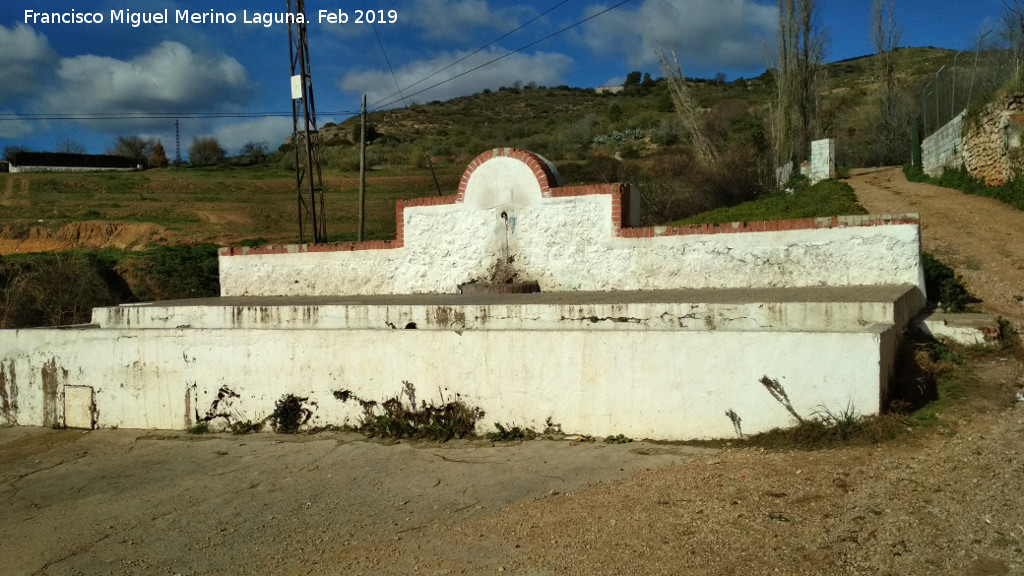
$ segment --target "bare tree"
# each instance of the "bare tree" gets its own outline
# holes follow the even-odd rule
[[[780,132],[775,139],[776,145],[776,160],[780,163],[795,156],[801,158],[809,154],[811,141],[818,135],[819,90],[822,79],[826,36],[817,28],[816,19],[818,8],[817,0],[777,0],[779,12],[779,28],[776,75],[776,101],[773,107],[777,117],[773,123]]]
[[[85,154],[85,149],[83,145],[72,139],[67,137],[63,137],[57,141],[56,152],[58,153],[73,154]]]
[[[1004,10],[1002,20],[1003,27],[1001,34],[1012,50],[1014,63],[1013,68],[1013,79],[1018,82],[1021,77],[1022,67],[1022,58],[1024,58],[1024,0],[1004,0]]]
[[[251,164],[263,164],[266,160],[269,148],[269,144],[264,141],[250,141],[242,146],[240,152],[240,156],[244,158]]]
[[[908,160],[912,125],[916,115],[916,105],[905,86],[901,85],[898,78],[899,60],[898,46],[901,35],[901,30],[895,18],[895,0],[872,0],[871,11],[871,38],[876,51],[874,68],[878,87],[876,94],[877,102],[877,114],[872,123],[874,150],[874,162],[881,164],[902,164]]]
[[[695,152],[698,158],[709,164],[713,164],[718,159],[718,152],[704,131],[703,122],[696,104],[689,92],[686,81],[674,51],[667,53],[659,52],[662,69],[667,81],[671,98],[678,115],[690,137]]]
[[[120,135],[116,138],[115,143],[108,151],[109,154],[128,158],[140,165],[146,165],[151,155],[154,144],[153,139],[146,139],[136,135],[126,136]]]

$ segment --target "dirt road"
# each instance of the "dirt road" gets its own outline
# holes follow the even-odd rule
[[[897,441],[877,446],[806,452],[731,449],[709,452],[645,443],[610,445],[547,440],[492,447],[488,442],[381,445],[347,434],[212,436],[118,430],[83,432],[19,428],[0,429],[0,575],[483,574],[919,575],[1024,575],[1024,403],[1014,399],[1024,388],[1024,367],[1019,352],[1005,351],[975,360],[952,393],[964,397]],[[905,182],[896,171],[857,175],[851,182],[871,212],[922,212],[925,246],[957,267],[989,310],[1012,315],[1020,282],[1021,246],[1007,240],[1024,233],[1020,214],[991,201]]]
[[[971,293],[982,300],[981,306],[987,311],[1002,315],[1014,322],[1019,332],[1024,332],[1024,213],[994,199],[967,195],[955,190],[921,183],[908,182],[898,167],[878,170],[856,171],[848,182],[854,189],[860,202],[871,213],[879,214],[903,212],[921,213],[923,247],[962,275]]]

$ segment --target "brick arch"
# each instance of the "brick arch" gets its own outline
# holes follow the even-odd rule
[[[557,187],[559,178],[547,161],[537,154],[528,151],[511,148],[495,148],[479,155],[470,162],[461,179],[456,201],[461,204],[464,200],[467,187],[471,176],[479,167],[489,160],[500,157],[505,157],[519,160],[526,164],[533,172],[540,186],[542,198],[551,198],[551,187]]]

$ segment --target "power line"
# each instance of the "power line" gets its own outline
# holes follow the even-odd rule
[[[234,113],[212,112],[190,112],[186,113],[178,112],[100,113],[30,113],[26,114],[16,113],[0,113],[0,122],[6,121],[49,120],[149,120],[186,118],[197,119],[250,118],[290,117],[292,112],[242,112]],[[345,110],[321,112],[321,115],[337,116],[341,115],[350,116],[358,114],[358,111]]]
[[[492,64],[514,54],[536,45],[582,24],[628,3],[634,0],[622,0],[616,4],[579,21],[554,32],[509,52],[503,55],[492,59],[478,66],[442,81],[408,95],[406,97],[412,97],[447,83]],[[374,107],[374,111],[380,110],[397,103],[397,100],[393,100],[382,105]]]
[[[551,8],[512,30],[495,39],[490,42],[453,62],[441,69],[405,87],[406,90],[416,86],[430,79],[460,63],[505,38],[517,32],[558,8],[567,3],[570,0],[563,0]],[[371,107],[375,106],[382,101],[387,100],[402,92],[402,90],[399,86],[399,91],[391,94],[374,102]],[[405,104],[403,97],[403,105]],[[398,84],[396,78],[396,85]]]
[[[398,89],[398,93],[401,97],[404,105],[405,100],[402,94],[402,89],[387,54],[375,24],[371,22],[371,26],[373,30],[385,60],[396,86]],[[365,114],[365,103],[361,110],[360,114]],[[366,10],[366,4],[364,0],[363,4]]]

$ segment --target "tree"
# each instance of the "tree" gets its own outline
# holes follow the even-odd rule
[[[871,38],[876,51],[875,74],[878,83],[877,98],[877,114],[872,123],[875,158],[873,163],[886,164],[902,164],[908,160],[911,125],[916,115],[916,104],[904,86],[900,85],[898,78],[899,57],[897,49],[901,34],[900,28],[895,19],[895,0],[872,0],[871,11]]]
[[[216,164],[224,160],[226,153],[215,138],[211,137],[194,138],[191,146],[189,150],[189,155],[190,163],[195,166],[204,166]]]
[[[85,154],[85,149],[83,145],[72,139],[64,137],[57,141],[56,151],[57,153],[72,154]]]
[[[776,101],[773,106],[774,145],[778,165],[792,158],[804,158],[809,154],[811,141],[818,135],[819,88],[822,74],[826,36],[816,27],[816,16],[819,6],[816,0],[777,0],[779,12],[779,31],[776,73]]]
[[[250,164],[262,164],[265,162],[269,148],[269,144],[263,141],[259,142],[251,141],[243,145],[240,151],[240,155]]]
[[[163,146],[161,141],[157,140],[156,144],[154,145],[152,155],[150,159],[150,166],[154,168],[165,168],[168,164],[168,160]]]
[[[19,154],[23,152],[27,152],[32,151],[25,147],[15,145],[5,146],[2,156],[2,159],[9,162],[13,162],[15,157]]]
[[[639,71],[633,71],[628,73],[624,82],[623,85],[624,88],[628,88],[632,86],[640,86],[642,79],[642,73]]]
[[[1001,34],[1003,38],[1011,47],[1013,56],[1013,79],[1019,81],[1022,70],[1022,59],[1024,59],[1024,0],[1007,0],[1004,4],[1004,9]]]
[[[128,158],[137,164],[142,165],[146,165],[152,153],[154,142],[152,139],[145,139],[136,135],[126,136],[120,135],[116,137],[114,145],[108,150],[108,154]]]

